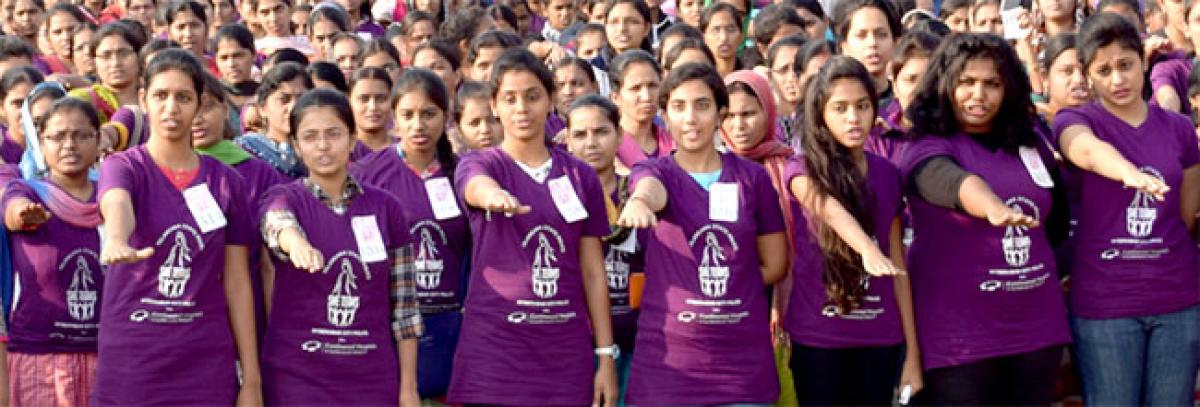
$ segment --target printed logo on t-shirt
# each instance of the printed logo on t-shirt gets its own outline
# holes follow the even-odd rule
[[[706,297],[723,297],[727,291],[730,272],[727,263],[730,256],[738,250],[737,243],[729,229],[717,224],[709,224],[697,230],[688,242],[695,252],[698,244],[700,245],[700,259],[698,267],[698,274],[701,291]],[[719,241],[723,238],[729,243],[732,253],[726,253]]]
[[[1135,193],[1134,197],[1126,211],[1126,226],[1130,236],[1140,238],[1149,236],[1152,233],[1153,225],[1157,218],[1157,201],[1151,195],[1139,190]],[[1166,178],[1157,170],[1149,166],[1145,166],[1138,168],[1141,171],[1149,174],[1162,181]]]
[[[356,252],[352,251],[340,251],[326,265],[322,273],[326,274],[335,268],[338,273],[330,293],[327,297],[327,322],[336,327],[347,327],[354,324],[361,300],[359,293],[356,270],[370,282],[371,278],[369,269],[364,264]]]
[[[441,283],[441,279],[444,268],[444,263],[440,255],[439,245],[446,246],[448,242],[446,235],[438,223],[430,220],[424,220],[412,226],[409,231],[412,236],[419,238],[416,244],[415,266],[416,272],[416,281],[418,288],[426,290],[436,289]]]
[[[204,250],[204,244],[199,231],[187,224],[180,223],[169,228],[155,241],[156,251],[161,249],[164,245],[171,245],[166,249],[167,255],[159,269],[157,290],[160,294],[169,299],[181,298],[191,277],[193,253]],[[194,248],[190,241],[195,240]]]
[[[533,293],[539,298],[547,299],[553,297],[557,294],[560,271],[558,264],[561,255],[565,253],[566,249],[563,239],[557,231],[548,225],[540,225],[530,230],[523,240],[522,245],[527,250],[533,245],[533,258],[531,266],[531,278]]]
[[[610,246],[605,259],[605,265],[609,290],[625,290],[628,288],[630,269],[627,259],[628,253],[619,249],[615,246]]]
[[[79,248],[73,251],[62,258],[58,266],[59,275],[70,272],[72,277],[71,282],[65,291],[68,311],[69,315],[77,321],[88,321],[93,319],[95,315],[95,305],[98,299],[97,289],[94,278],[95,272],[90,264],[99,264],[97,253],[90,249]]]
[[[1023,226],[1016,226],[1010,225],[1005,227],[1005,233],[1001,240],[1004,258],[1007,264],[1012,267],[1022,267],[1028,264],[1030,258],[1031,238],[1027,235],[1029,227]],[[1019,214],[1025,214],[1031,216],[1036,220],[1041,221],[1039,209],[1033,201],[1023,196],[1015,196],[1005,201],[1006,205]]]

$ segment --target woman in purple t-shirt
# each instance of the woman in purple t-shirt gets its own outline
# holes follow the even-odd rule
[[[1101,13],[1084,23],[1078,35],[1078,52],[1098,101],[1076,108],[1065,109],[1057,114],[1054,125],[1058,145],[1071,165],[1072,188],[1079,208],[1070,291],[1071,322],[1085,403],[1099,405],[1191,405],[1200,355],[1200,275],[1194,238],[1196,215],[1200,208],[1200,154],[1191,122],[1186,117],[1145,102],[1140,96],[1143,89],[1142,43],[1136,29],[1122,18]]]
[[[552,107],[555,86],[550,71],[534,56],[525,49],[508,49],[492,64],[493,104],[506,134],[500,147],[476,151],[464,157],[455,174],[455,187],[467,205],[474,242],[462,332],[454,363],[448,401],[453,404],[552,405],[615,404],[617,395],[614,361],[620,355],[613,343],[601,238],[610,233],[605,217],[603,191],[594,170],[568,153],[546,145],[544,122]],[[598,356],[599,369],[594,369],[593,354]]]
[[[790,163],[783,177],[788,186],[789,204],[804,215],[793,220],[792,291],[787,311],[782,317],[793,344],[791,364],[798,401],[805,405],[859,404],[864,405],[887,405],[896,391],[912,394],[922,389],[920,354],[913,317],[911,293],[907,276],[902,274],[904,249],[901,239],[902,188],[898,169],[885,158],[865,151],[866,137],[874,129],[877,105],[873,82],[864,67],[852,58],[838,56],[831,59],[816,77],[805,98],[803,156]]]
[[[15,300],[12,312],[8,315],[7,378],[0,386],[0,391],[11,391],[8,399],[17,405],[83,405],[88,403],[95,380],[97,328],[100,292],[103,282],[102,269],[99,264],[100,236],[97,229],[101,221],[95,199],[95,184],[87,178],[89,170],[99,154],[98,121],[94,108],[80,100],[65,98],[51,106],[34,137],[39,137],[49,171],[47,178],[13,182],[4,190],[2,204],[6,229],[12,233],[12,259],[17,291],[27,293]]]
[[[407,203],[404,208],[414,246],[417,291],[424,330],[419,346],[417,368],[419,391],[423,398],[443,397],[448,389],[454,353],[461,329],[464,292],[470,237],[465,211],[450,185],[458,163],[445,129],[448,120],[449,100],[448,92],[440,78],[431,71],[417,68],[407,70],[401,75],[393,91],[396,97],[389,105],[395,117],[395,136],[399,141],[354,163],[350,171],[361,182],[381,188]]]
[[[337,91],[319,89],[302,94],[291,113],[289,137],[309,172],[306,178],[271,188],[263,197],[259,209],[263,239],[272,250],[273,270],[263,275],[268,301],[268,322],[263,344],[263,401],[273,405],[419,405],[416,373],[418,340],[423,328],[417,302],[413,250],[403,207],[396,197],[381,189],[361,184],[348,172],[349,156],[354,144],[354,119],[347,98]]]
[[[766,170],[757,163],[715,149],[715,136],[729,100],[725,86],[713,66],[690,62],[671,70],[660,94],[660,105],[678,149],[671,155],[646,160],[635,166],[629,180],[633,190],[618,222],[621,226],[648,229],[644,254],[647,273],[630,376],[628,403],[640,405],[702,405],[743,403],[770,404],[778,398],[779,389],[770,334],[766,287],[781,280],[787,274],[787,242],[777,193]]]
[[[97,380],[93,402],[98,405],[255,403],[261,401],[261,382],[256,344],[252,290],[247,265],[250,217],[243,178],[218,160],[195,153],[191,141],[192,122],[200,107],[205,72],[200,62],[187,51],[170,49],[159,52],[145,72],[142,104],[148,112],[151,137],[147,144],[107,158],[102,165],[99,186],[100,211],[105,221],[105,234],[100,259],[107,269],[101,307]]]
[[[987,34],[960,34],[949,36],[930,61],[930,71],[941,75],[924,77],[907,112],[917,138],[909,145],[900,165],[911,211],[914,237],[908,256],[916,320],[927,388],[916,397],[918,402],[936,404],[981,404],[1048,405],[1053,401],[1056,373],[1065,345],[1070,339],[1052,246],[1065,238],[1068,227],[1066,194],[1053,157],[1035,132],[1029,83],[1012,48],[999,37]]]

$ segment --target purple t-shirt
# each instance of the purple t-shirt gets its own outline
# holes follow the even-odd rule
[[[839,315],[838,307],[829,300],[822,278],[824,269],[823,255],[813,232],[816,220],[810,220],[810,215],[789,193],[789,202],[795,213],[804,215],[796,217],[793,238],[792,291],[784,324],[793,341],[806,346],[824,348],[874,347],[898,345],[904,340],[892,277],[869,277],[864,298],[859,307],[846,315]],[[885,255],[890,253],[889,243],[892,222],[903,212],[902,188],[898,169],[884,158],[867,152],[868,171],[867,176],[867,189],[872,194],[865,204],[869,211],[873,224],[870,234],[880,246]],[[784,185],[790,185],[795,177],[806,175],[807,170],[801,156],[788,164],[784,177]]]
[[[1070,341],[1066,320],[1066,309],[1057,277],[1053,251],[1043,228],[995,227],[986,220],[929,203],[914,191],[907,191],[915,236],[907,256],[924,369],[963,365],[989,358],[1024,353]],[[943,156],[950,158],[968,172],[982,178],[1000,199],[1010,206],[1043,222],[1048,218],[1053,203],[1050,189],[1037,186],[1019,155],[1000,150],[990,151],[963,133],[952,137],[925,136],[911,143],[901,166],[904,179],[909,179],[916,168],[930,157]],[[1051,155],[1038,148],[1035,153],[1047,168],[1053,168]]]
[[[206,187],[226,220],[226,226],[204,233],[190,212],[182,191],[175,188],[142,145],[107,158],[102,164],[98,197],[113,189],[123,189],[130,194],[136,225],[128,241],[131,248],[155,248],[149,259],[129,264],[110,265],[106,271],[100,318],[99,356],[93,402],[100,405],[195,404],[232,404],[236,396],[235,348],[222,280],[226,245],[246,246],[250,242],[252,219],[247,203],[245,180],[233,170],[212,157],[200,156],[199,172],[187,188]]]
[[[606,277],[611,307],[610,311],[614,339],[623,349],[632,346],[637,327],[638,310],[631,308],[630,287],[630,275],[644,272],[644,244],[647,234],[644,230],[632,230],[625,241],[604,245]]]
[[[461,309],[464,283],[463,263],[465,259],[470,238],[464,207],[449,188],[445,191],[448,195],[446,199],[451,200],[459,207],[460,215],[440,220],[436,219],[426,182],[445,182],[448,187],[451,183],[440,169],[428,179],[423,179],[412,170],[401,157],[396,144],[359,160],[351,168],[351,173],[362,183],[376,186],[408,204],[403,206],[405,217],[409,222],[407,231],[412,235],[416,265],[417,294],[422,314],[426,315]]]
[[[19,164],[25,149],[10,137],[10,134],[7,128],[0,129],[0,159],[3,163],[12,164]]]
[[[1189,58],[1184,58],[1180,59],[1170,59],[1155,63],[1150,75],[1152,89],[1156,92],[1161,88],[1165,86],[1171,87],[1176,93],[1180,101],[1181,111],[1176,113],[1181,113],[1191,115],[1191,110],[1190,101],[1188,97],[1189,79],[1193,64],[1193,60]],[[1156,104],[1155,99],[1151,99]]]
[[[247,208],[251,210],[258,207],[260,198],[265,191],[274,185],[286,183],[290,181],[265,161],[255,157],[236,164],[233,168],[246,180],[247,194]],[[257,324],[256,332],[261,335],[264,331],[265,325],[265,315],[264,294],[261,271],[262,244],[260,234],[251,232],[247,246],[249,250],[249,266],[251,281],[254,290],[255,312]],[[251,219],[253,231],[259,231],[258,218]]]
[[[378,405],[395,404],[399,393],[399,370],[396,345],[390,326],[391,261],[388,257],[371,261],[360,254],[353,225],[374,223],[376,229],[361,229],[376,236],[388,253],[411,243],[400,202],[382,190],[364,184],[362,194],[354,198],[344,215],[338,215],[312,194],[300,179],[271,189],[263,197],[259,219],[269,210],[288,210],[294,214],[311,245],[325,257],[324,267],[318,274],[296,269],[290,261],[271,256],[275,271],[272,305],[262,349],[264,402],[269,405]]]
[[[529,213],[507,217],[501,214],[486,215],[485,211],[469,208],[468,216],[474,241],[472,266],[459,345],[456,352],[448,400],[450,404],[475,403],[510,405],[583,405],[591,403],[594,365],[593,345],[579,259],[579,244],[583,237],[601,238],[609,233],[602,188],[594,170],[563,150],[551,148],[552,168],[544,183],[538,183],[516,164],[513,158],[498,147],[473,152],[464,156],[456,171],[455,185],[461,197],[470,179],[487,175],[533,210]],[[552,198],[550,184],[565,178],[588,215],[585,219],[567,222]]]
[[[1196,244],[1190,237],[1181,217],[1180,200],[1184,170],[1200,163],[1200,152],[1193,127],[1186,117],[1150,105],[1145,121],[1138,127],[1130,126],[1104,109],[1098,102],[1080,107],[1065,109],[1055,117],[1055,136],[1072,125],[1086,125],[1101,140],[1110,144],[1135,166],[1164,180],[1171,190],[1161,202],[1136,190],[1124,188],[1121,182],[1109,180],[1095,173],[1071,167],[1072,187],[1078,200],[1078,225],[1074,234],[1074,267],[1070,293],[1072,314],[1085,318],[1099,319],[1147,316],[1177,311],[1200,303],[1200,270],[1197,266]]]
[[[10,232],[13,268],[17,282],[12,310],[8,317],[9,351],[20,353],[62,353],[95,352],[99,304],[99,294],[104,278],[99,262],[100,236],[97,229],[76,227],[65,222],[59,217],[53,216],[33,232]],[[5,208],[17,198],[23,198],[47,206],[26,182],[11,182],[4,193],[1,208]],[[86,203],[95,203],[94,193]]]
[[[673,155],[646,160],[634,167],[629,182],[634,187],[642,178],[653,177],[662,182],[670,198],[665,208],[658,213],[658,224],[649,232],[645,244],[646,279],[629,381],[628,402],[640,405],[770,403],[777,399],[779,390],[768,323],[768,306],[756,238],[785,230],[777,193],[764,167],[729,153],[721,155],[723,167],[711,195],[675,162]],[[713,196],[726,199],[716,211],[726,213],[720,220],[710,220],[710,200]]]

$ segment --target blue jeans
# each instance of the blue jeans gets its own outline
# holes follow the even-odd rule
[[[1077,364],[1082,382],[1085,404],[1097,406],[1118,405],[1192,405],[1197,372],[1200,367],[1200,304],[1174,313],[1143,317],[1108,319],[1087,319],[1072,316],[1070,322],[1075,341]]]

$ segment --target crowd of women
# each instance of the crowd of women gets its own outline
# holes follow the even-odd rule
[[[40,0],[0,0],[0,97],[4,129],[0,139],[0,294],[4,309],[0,404],[24,405],[712,405],[1048,405],[1064,398],[1064,376],[1078,376],[1083,402],[1092,405],[1193,405],[1200,366],[1200,269],[1196,220],[1200,212],[1200,68],[1200,0],[1030,0],[1014,6],[1000,1],[817,0],[336,0],[315,4],[290,0],[86,0],[51,5]]]

